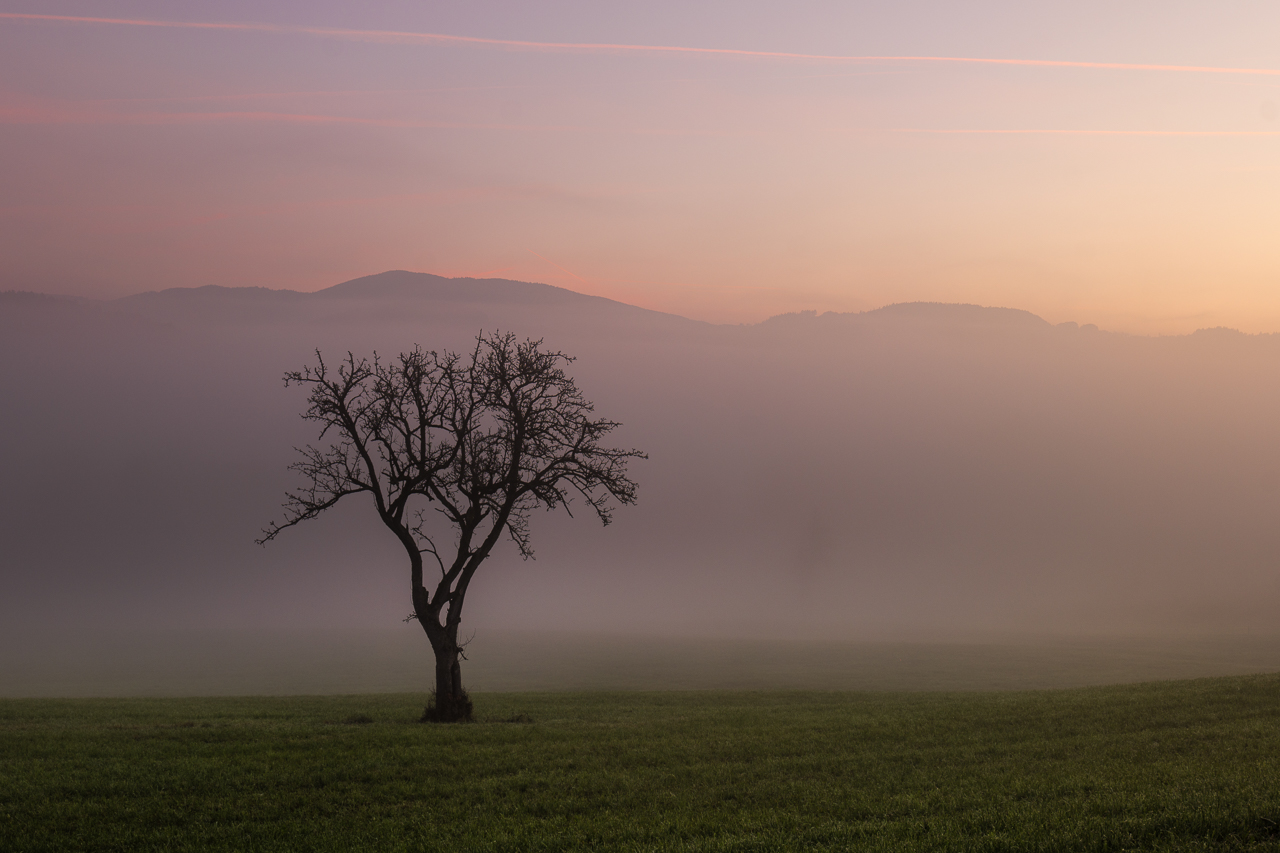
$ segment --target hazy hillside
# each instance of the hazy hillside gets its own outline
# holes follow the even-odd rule
[[[753,326],[713,326],[544,285],[393,272],[347,282],[314,294],[215,287],[167,290],[108,302],[0,294],[0,464],[6,487],[0,496],[0,622],[13,627],[391,626],[408,613],[407,580],[397,549],[363,507],[349,506],[261,548],[251,544],[291,483],[292,448],[314,439],[297,390],[282,388],[280,374],[325,354],[466,346],[478,330],[509,329],[578,356],[573,372],[601,413],[625,423],[617,439],[652,455],[635,469],[642,501],[609,528],[557,515],[535,518],[536,562],[523,563],[506,548],[478,578],[467,615],[470,629],[545,627],[800,637],[930,636],[979,631],[1207,630],[1272,629],[1280,592],[1280,340],[1215,329],[1181,337],[1142,338],[1050,324],[1026,312],[965,305],[897,305],[861,314],[787,315]]]

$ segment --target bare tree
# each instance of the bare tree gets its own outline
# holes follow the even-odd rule
[[[435,698],[425,717],[443,722],[470,719],[471,703],[461,685],[459,629],[467,589],[475,573],[505,532],[526,559],[530,557],[529,516],[535,507],[568,509],[575,496],[583,499],[604,525],[610,522],[613,503],[634,504],[637,486],[627,475],[628,460],[647,457],[639,451],[605,447],[599,442],[620,424],[592,417],[594,408],[563,369],[572,359],[560,352],[543,350],[541,341],[518,342],[512,334],[480,335],[470,357],[415,349],[388,363],[349,355],[333,370],[316,351],[317,365],[285,374],[285,384],[310,388],[305,418],[321,424],[320,438],[333,442],[326,448],[301,448],[302,459],[290,467],[305,477],[305,487],[287,495],[284,520],[266,527],[260,544],[275,538],[282,530],[317,516],[349,495],[370,494],[382,523],[397,537],[409,557],[413,615],[427,635],[435,655]],[[432,588],[424,577],[425,565],[440,573]],[[451,542],[441,541],[441,528],[453,537]]]

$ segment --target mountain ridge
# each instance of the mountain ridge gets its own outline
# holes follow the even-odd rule
[[[846,312],[797,311],[773,315],[756,323],[713,323],[548,284],[498,278],[453,277],[403,270],[391,270],[350,279],[313,292],[252,286],[205,285],[194,287],[173,287],[102,300],[12,290],[0,291],[0,305],[23,306],[96,303],[106,305],[159,307],[164,304],[198,307],[195,303],[226,305],[263,299],[280,308],[287,304],[328,303],[337,300],[431,300],[459,305],[522,305],[546,307],[565,306],[604,306],[636,316],[653,316],[707,327],[775,329],[813,321],[828,328],[867,322],[950,323],[967,326],[1052,328],[1056,325],[1025,309],[965,303],[918,301],[893,303],[864,311]],[[1152,337],[1220,336],[1228,332],[1247,337],[1262,337],[1219,325],[1211,329],[1198,329],[1183,335],[1156,335]],[[1056,326],[1097,330],[1092,324],[1061,323]]]

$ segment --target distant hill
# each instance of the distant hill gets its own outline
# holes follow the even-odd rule
[[[762,331],[789,334],[816,334],[839,337],[857,330],[883,329],[915,330],[935,334],[945,331],[962,334],[1033,333],[1046,331],[1053,328],[1048,322],[1028,311],[968,304],[915,302],[894,304],[863,312],[837,313],[802,312],[773,316],[758,325]]]
[[[500,320],[512,313],[503,309],[533,310],[542,322],[560,312],[575,321],[624,316],[630,323],[652,321],[670,330],[672,323],[685,328],[711,329],[715,325],[546,284],[494,278],[448,277],[402,270],[393,270],[349,280],[317,291],[305,292],[257,287],[204,286],[153,291],[106,301],[15,291],[0,292],[0,312],[6,307],[56,310],[73,305],[100,305],[116,311],[168,321],[196,317],[208,320],[253,322],[265,318],[333,316],[334,307],[360,303],[372,305],[395,303],[408,312],[406,319],[419,319],[423,307],[446,319],[489,317]],[[874,324],[979,331],[983,329],[1097,331],[1097,326],[1063,323],[1056,327],[1026,310],[961,303],[911,302],[893,304],[861,312],[798,312],[776,315],[759,323],[718,327],[725,329],[759,329],[807,334],[820,329],[823,334]],[[1192,335],[1200,341],[1222,341],[1224,334],[1262,340],[1280,336],[1244,335],[1232,328],[1199,329]],[[1193,336],[1164,336],[1166,340]]]
[[[320,306],[356,302],[443,306],[498,309],[504,306],[540,309],[540,318],[555,310],[570,311],[576,319],[593,312],[601,316],[625,316],[634,321],[640,318],[707,329],[714,325],[556,286],[498,278],[445,277],[427,273],[393,270],[349,280],[317,291],[305,292],[257,287],[204,286],[192,288],[177,287],[108,300],[96,300],[19,291],[0,291],[0,308],[60,308],[76,305],[101,305],[135,314],[170,320],[193,315],[213,319],[254,321],[254,313],[240,315],[235,312],[260,310],[277,319],[292,311],[306,317]],[[1046,330],[1055,327],[1027,310],[962,303],[910,302],[893,304],[861,312],[795,312],[773,316],[753,326],[774,329],[838,329],[873,323],[891,323],[929,327],[1032,329]],[[1198,329],[1193,335],[1200,340],[1220,340],[1228,334],[1250,339],[1270,339],[1272,335],[1245,335],[1231,328]],[[1064,323],[1055,328],[1097,332],[1097,326]],[[736,324],[721,328],[751,328],[753,324]]]
[[[449,278],[429,274],[395,270],[350,280],[316,292],[314,296],[321,298],[416,298],[449,301],[561,305],[579,302],[606,302],[620,305],[624,304],[550,285],[501,279]]]
[[[555,325],[594,324],[617,321],[663,328],[708,324],[544,284],[498,279],[451,278],[406,271],[390,271],[351,280],[315,292],[214,286],[166,289],[102,302],[108,310],[159,321],[231,324],[284,321],[331,322],[377,317],[377,322],[388,322],[486,326],[520,324],[522,318]]]

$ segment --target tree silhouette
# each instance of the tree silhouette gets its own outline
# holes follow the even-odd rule
[[[572,359],[560,352],[543,350],[541,341],[518,342],[513,334],[480,335],[469,357],[414,348],[391,362],[348,356],[333,370],[316,351],[317,365],[285,374],[285,384],[310,388],[305,418],[321,424],[320,439],[330,438],[330,446],[301,448],[302,459],[289,467],[303,475],[306,485],[286,498],[283,521],[270,523],[259,543],[264,544],[285,529],[315,517],[350,495],[370,494],[382,523],[397,537],[409,557],[413,615],[427,634],[435,656],[435,699],[423,719],[454,721],[471,718],[471,703],[461,685],[459,629],[466,593],[474,574],[506,532],[524,558],[532,557],[528,521],[534,507],[568,509],[575,496],[582,498],[604,525],[610,522],[613,503],[634,504],[637,486],[627,475],[628,460],[648,457],[639,451],[605,447],[599,442],[620,424],[592,417],[594,408],[563,369]],[[424,577],[426,564],[440,572],[432,590]],[[440,541],[440,528],[452,533],[452,544]]]

